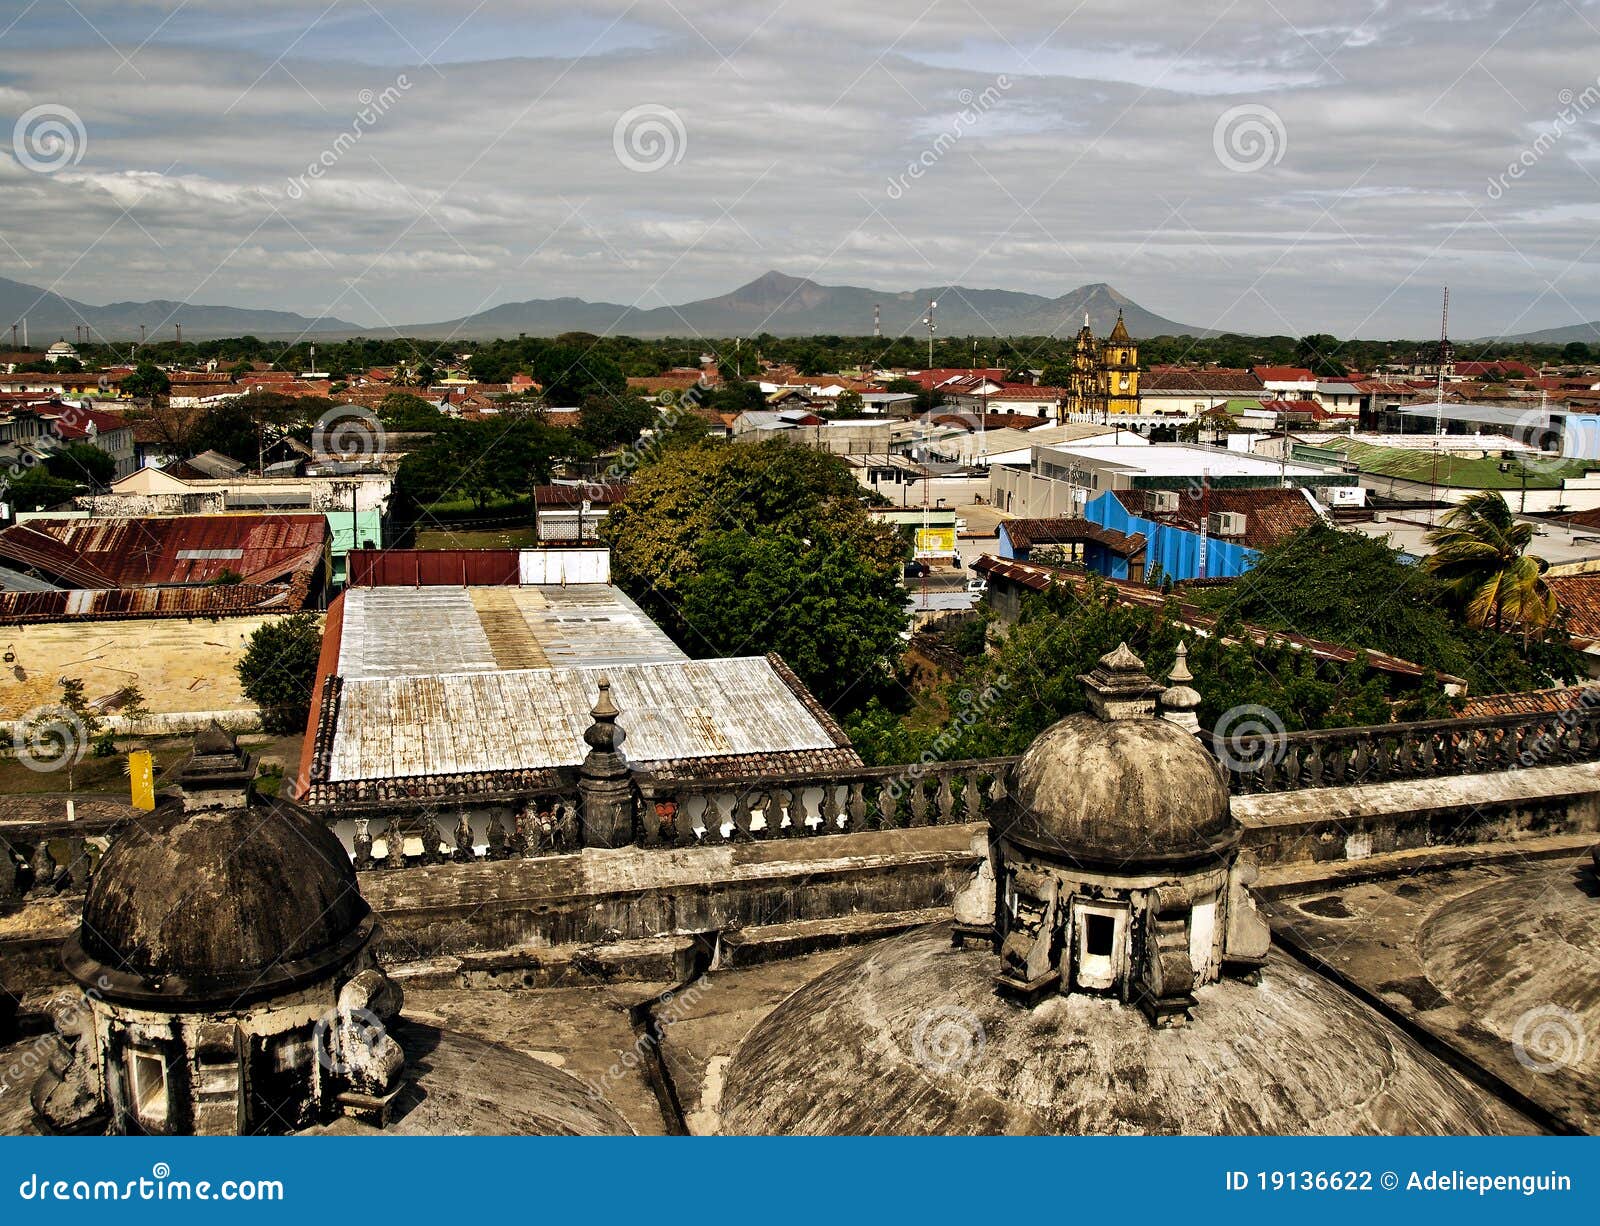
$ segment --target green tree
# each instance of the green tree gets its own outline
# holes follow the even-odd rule
[[[1559,634],[1519,647],[1511,637],[1474,626],[1453,615],[1448,591],[1427,567],[1410,563],[1381,540],[1318,524],[1266,550],[1254,568],[1225,588],[1192,590],[1190,597],[1223,615],[1275,629],[1291,631],[1353,649],[1379,650],[1467,681],[1472,694],[1536,688],[1577,677],[1577,658]]]
[[[260,626],[251,636],[245,654],[235,667],[244,693],[261,710],[263,727],[270,731],[284,733],[304,730],[309,713],[321,643],[321,631],[318,616],[304,611]]]
[[[72,442],[52,450],[45,458],[45,466],[50,475],[61,480],[84,484],[93,487],[103,487],[114,477],[116,469],[115,459],[99,447],[85,442]]]
[[[1591,357],[1590,347],[1583,341],[1572,341],[1563,346],[1561,353],[1562,361],[1569,365],[1580,365],[1588,363]]]
[[[1295,364],[1310,370],[1316,378],[1336,378],[1344,376],[1348,369],[1338,357],[1342,347],[1337,338],[1327,334],[1312,334],[1300,338],[1296,344],[1295,353]]]
[[[118,386],[125,393],[136,398],[149,399],[170,394],[170,378],[154,364],[147,362],[141,362],[136,366],[135,370],[124,378]]]
[[[33,511],[51,509],[69,501],[80,489],[78,482],[53,476],[43,467],[28,467],[19,474],[4,481],[2,487],[5,501],[9,502],[15,510]]]
[[[582,403],[578,435],[595,450],[603,450],[615,444],[626,444],[636,441],[645,429],[650,428],[657,421],[657,411],[639,396],[592,395]]]
[[[716,533],[699,542],[695,571],[683,580],[681,612],[689,647],[722,657],[776,651],[814,693],[830,706],[843,706],[853,693],[870,693],[887,679],[907,620],[903,591],[892,572],[868,563],[852,542],[836,542],[820,535],[815,540],[760,528]]]
[[[1512,624],[1521,628],[1524,638],[1545,628],[1556,617],[1557,605],[1553,591],[1543,577],[1547,564],[1527,551],[1536,530],[1533,522],[1517,519],[1498,490],[1474,493],[1457,506],[1442,524],[1427,535],[1435,550],[1424,563],[1461,605],[1470,624],[1501,630]]]
[[[626,500],[612,509],[601,532],[612,547],[615,576],[691,654],[780,651],[802,677],[837,702],[886,677],[904,617],[894,578],[909,548],[898,530],[871,521],[862,505],[861,491],[846,465],[836,457],[781,440],[726,444],[709,441],[662,449],[633,477]],[[805,646],[806,635],[814,636],[818,645]],[[828,677],[830,655],[837,673]]]
[[[449,419],[431,402],[410,393],[394,392],[384,397],[377,409],[377,417],[385,427],[404,432],[424,432],[438,429]]]

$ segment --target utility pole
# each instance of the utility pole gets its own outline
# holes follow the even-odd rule
[[[929,300],[927,312],[922,322],[926,326],[928,334],[928,357],[927,364],[929,370],[933,369],[934,360],[933,355],[934,335],[936,331],[935,311],[937,306],[937,300]]]

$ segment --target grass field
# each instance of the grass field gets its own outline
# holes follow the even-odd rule
[[[418,530],[415,535],[416,547],[420,549],[450,549],[533,548],[538,544],[534,528],[526,526],[509,526],[503,529],[434,529]]]

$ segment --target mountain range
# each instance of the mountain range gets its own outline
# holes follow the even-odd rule
[[[951,286],[896,292],[849,286],[831,286],[771,271],[729,293],[673,306],[645,308],[567,297],[506,303],[469,316],[437,322],[367,327],[331,317],[311,318],[291,312],[151,301],[94,306],[0,277],[0,328],[26,316],[31,342],[39,348],[87,323],[98,339],[135,340],[143,323],[149,339],[171,339],[175,322],[193,339],[235,336],[294,337],[404,336],[473,339],[582,332],[640,337],[784,335],[870,335],[876,306],[884,336],[924,337],[927,302],[936,301],[937,336],[1068,335],[1079,329],[1086,313],[1098,336],[1110,330],[1120,309],[1133,336],[1216,334],[1152,313],[1104,283],[1085,285],[1056,298],[1014,291]]]
[[[875,306],[884,336],[924,337],[928,302],[935,301],[937,336],[1068,335],[1080,328],[1086,311],[1098,336],[1110,330],[1120,309],[1130,333],[1139,338],[1160,335],[1215,335],[1214,331],[1181,324],[1152,313],[1104,283],[1085,285],[1056,298],[1014,291],[950,286],[896,292],[849,286],[831,286],[771,271],[729,293],[673,306],[643,308],[571,298],[539,299],[505,304],[459,319],[385,329],[395,335],[452,336],[477,339],[521,334],[546,335],[577,331],[644,337],[697,335],[709,337],[749,336],[765,332],[782,336],[872,334]]]
[[[76,337],[76,327],[87,324],[96,340],[122,341],[140,338],[140,324],[146,327],[148,340],[173,339],[177,323],[193,339],[255,335],[261,337],[332,331],[361,333],[360,326],[343,320],[326,318],[314,320],[293,312],[190,304],[166,300],[114,303],[96,307],[35,286],[0,278],[0,330],[26,318],[29,343],[41,350],[58,339]]]
[[[156,300],[92,305],[0,276],[0,330],[26,317],[30,342],[39,349],[87,324],[97,340],[136,340],[143,324],[150,340],[172,338],[180,322],[185,335],[195,340],[248,335],[276,339],[398,336],[479,340],[580,332],[648,338],[695,336],[721,338],[769,333],[781,336],[872,334],[875,307],[884,337],[926,338],[927,303],[936,301],[937,337],[1072,335],[1082,324],[1086,313],[1097,337],[1108,333],[1120,309],[1129,332],[1138,339],[1166,335],[1216,336],[1219,330],[1180,323],[1150,311],[1105,283],[1086,284],[1057,297],[999,289],[977,289],[960,285],[896,291],[833,285],[770,271],[728,293],[670,306],[644,308],[567,296],[505,303],[468,316],[434,322],[367,326],[330,316],[308,317],[296,312]],[[1578,340],[1600,344],[1600,322],[1588,322],[1492,339],[1557,344]]]

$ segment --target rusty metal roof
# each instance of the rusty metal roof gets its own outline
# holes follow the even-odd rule
[[[267,585],[243,584],[184,588],[76,589],[37,592],[0,592],[0,625],[73,620],[106,620],[152,617],[210,617],[268,612],[289,612],[306,606],[306,585]]]
[[[322,560],[330,536],[326,518],[319,513],[294,514],[244,514],[60,520],[40,519],[0,531],[0,558],[49,573],[77,587],[98,588],[194,585],[208,583],[231,571],[248,584],[290,580],[299,572],[312,570]]]

